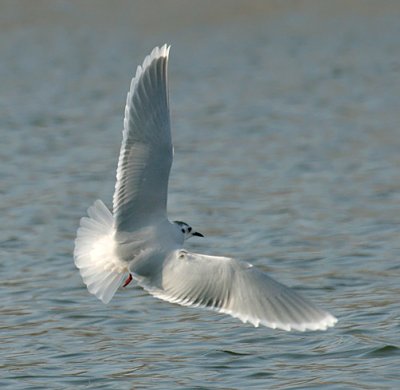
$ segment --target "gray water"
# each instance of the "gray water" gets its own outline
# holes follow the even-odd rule
[[[0,256],[1,286],[0,387],[14,389],[138,389],[142,388],[223,389],[400,389],[400,240],[400,43],[399,2],[343,1],[321,2],[190,2],[18,1],[1,1],[0,24],[0,179]],[[80,217],[97,197],[111,205],[116,164],[121,138],[123,107],[131,75],[153,46],[171,42],[170,89],[175,157],[170,183],[169,211],[171,219],[185,220],[207,237],[189,241],[187,248],[203,253],[229,255],[250,261],[272,276],[302,292],[340,319],[336,327],[325,332],[292,333],[244,324],[225,315],[160,302],[134,286],[119,291],[109,305],[104,305],[86,291],[72,260],[73,242]]]

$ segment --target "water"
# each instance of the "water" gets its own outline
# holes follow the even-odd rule
[[[399,4],[394,2],[330,2],[329,10],[315,2],[281,5],[270,2],[224,2],[186,5],[173,1],[155,5],[120,3],[118,7],[107,3],[30,2],[2,2],[0,43],[1,213],[0,242],[1,300],[0,387],[12,389],[135,389],[146,388],[291,389],[330,388],[395,389],[400,387],[399,262],[400,187],[399,70]],[[170,185],[170,218],[184,220],[206,235],[206,239],[189,241],[188,248],[203,253],[230,255],[253,262],[279,280],[297,288],[339,318],[338,326],[326,332],[290,333],[245,325],[229,317],[195,309],[183,308],[153,299],[136,286],[120,291],[107,307],[86,292],[72,261],[73,242],[79,218],[97,197],[110,205],[121,135],[123,103],[133,69],[155,45],[171,42],[170,84],[175,158]]]

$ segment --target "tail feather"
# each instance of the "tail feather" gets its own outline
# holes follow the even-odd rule
[[[111,213],[101,200],[97,200],[88,210],[88,216],[81,219],[75,242],[74,258],[76,267],[79,269],[81,276],[89,291],[105,303],[109,302],[128,274],[128,263],[119,259],[115,253],[114,228],[114,219]]]

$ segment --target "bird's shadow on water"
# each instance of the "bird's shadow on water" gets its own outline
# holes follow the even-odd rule
[[[332,334],[336,329],[330,329],[326,332],[288,332],[276,329],[272,329],[262,326],[256,328],[252,324],[242,322],[225,314],[219,314],[212,310],[207,310],[199,308],[188,308],[155,299],[139,288],[134,288],[135,296],[125,297],[131,302],[141,302],[133,309],[124,310],[117,320],[120,331],[126,331],[129,340],[138,340],[138,329],[131,327],[132,323],[141,324],[140,332],[146,332],[141,334],[141,340],[146,339],[159,344],[162,348],[172,347],[175,353],[186,351],[189,345],[192,351],[201,348],[206,356],[209,353],[221,353],[236,356],[246,356],[260,353],[262,356],[265,352],[265,346],[269,344],[274,345],[280,344],[284,345],[289,343],[293,346],[297,345],[311,344],[316,341],[326,339],[328,334]],[[130,307],[124,302],[120,302],[119,307]],[[110,319],[106,321],[113,324],[116,319]],[[152,332],[156,327],[156,333]]]
[[[234,372],[233,378],[248,378],[256,380],[274,380],[281,365],[289,368],[294,363],[293,369],[298,372],[317,361],[327,359],[335,347],[334,342],[335,336],[331,334],[331,338],[325,332],[288,333],[283,331],[269,329],[264,327],[256,328],[248,324],[243,324],[227,316],[219,315],[211,312],[194,309],[194,313],[187,314],[183,312],[168,317],[164,316],[160,334],[150,336],[151,341],[147,345],[146,358],[153,353],[159,358],[152,362],[152,368],[158,372],[163,371],[167,373],[169,364],[158,362],[167,360],[174,363],[184,371],[189,366],[196,366],[196,370],[203,373],[204,377],[221,382],[225,387],[229,385],[236,389],[234,379],[228,379],[229,372]],[[150,370],[149,366],[142,365],[142,370]],[[131,364],[138,362],[135,357]],[[332,355],[330,359],[336,358]],[[153,351],[149,351],[149,346]]]
[[[359,335],[367,330],[359,328],[359,333],[352,334],[357,318],[349,316],[346,309],[336,313],[341,320],[336,327],[325,332],[288,332],[261,327],[256,328],[225,315],[202,309],[182,307],[155,299],[136,286],[119,291],[110,304],[104,306],[94,298],[88,299],[87,291],[75,291],[74,295],[77,300],[74,311],[68,313],[69,320],[75,322],[74,330],[70,327],[69,332],[86,344],[84,355],[96,351],[98,359],[108,366],[102,374],[103,381],[132,382],[133,389],[157,378],[160,384],[167,383],[190,388],[201,388],[210,379],[221,385],[237,388],[234,381],[246,378],[262,383],[273,383],[282,379],[281,369],[289,370],[293,377],[308,369],[313,379],[318,370],[326,370],[337,366],[341,360],[366,357],[395,356],[399,350],[395,345],[379,345]],[[191,371],[192,383],[185,379],[185,373]],[[360,341],[354,349],[356,337]],[[84,374],[90,378],[90,371]],[[229,373],[235,373],[229,380]]]

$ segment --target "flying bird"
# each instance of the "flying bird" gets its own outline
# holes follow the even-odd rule
[[[184,241],[194,236],[204,237],[183,221],[170,221],[167,216],[167,197],[169,176],[173,158],[173,147],[171,138],[167,71],[170,46],[164,45],[153,49],[136,72],[131,82],[126,102],[122,143],[118,163],[112,213],[101,200],[96,200],[87,212],[89,216],[81,218],[75,242],[74,260],[88,291],[107,304],[120,286],[126,286],[133,280],[152,295],[166,301],[186,306],[202,307],[225,313],[256,326],[262,325],[287,331],[324,330],[338,322],[334,316],[316,306],[297,292],[276,281],[249,263],[231,258],[212,256],[190,252],[183,248]]]

